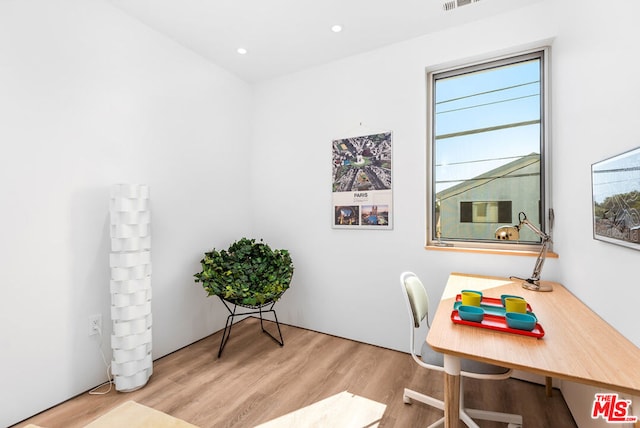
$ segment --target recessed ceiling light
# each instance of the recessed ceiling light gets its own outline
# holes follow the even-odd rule
[[[247,50],[244,48],[238,48],[237,51],[238,54],[243,55],[247,54]]]
[[[340,25],[334,25],[331,27],[331,31],[338,33],[342,31],[342,26]]]

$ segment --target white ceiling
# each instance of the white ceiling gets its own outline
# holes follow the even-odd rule
[[[541,0],[482,0],[448,11],[443,10],[444,0],[107,0],[112,4],[147,25],[249,82],[255,82],[279,76],[454,26],[529,5]],[[330,29],[335,23],[343,26],[343,32],[335,33]],[[247,55],[240,55],[236,52],[239,47],[247,48]]]

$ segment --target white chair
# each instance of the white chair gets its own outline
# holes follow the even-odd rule
[[[410,316],[410,338],[411,354],[416,363],[422,367],[444,373],[444,358],[443,354],[436,352],[423,339],[420,356],[415,351],[415,333],[425,322],[429,327],[429,319],[428,315],[429,305],[428,295],[420,279],[413,272],[403,272],[400,277],[402,292],[405,299]],[[462,359],[461,364],[460,399],[460,418],[468,427],[479,428],[472,418],[507,423],[509,428],[522,427],[522,417],[519,415],[464,408],[464,398],[463,381],[465,377],[490,380],[502,380],[510,377],[511,369],[470,360]],[[410,404],[415,400],[444,411],[444,402],[433,397],[405,388],[403,398],[404,403]],[[444,417],[429,426],[429,428],[440,426],[444,424]]]

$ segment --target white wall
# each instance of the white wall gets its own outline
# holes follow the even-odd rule
[[[618,2],[615,8],[605,2],[553,2],[552,14],[561,21],[554,49],[553,83],[554,91],[554,144],[552,153],[556,215],[555,248],[561,255],[558,280],[566,285],[584,302],[634,343],[640,347],[640,325],[626,306],[624,296],[635,292],[638,285],[637,267],[640,260],[640,252],[592,239],[590,169],[592,163],[640,146],[640,131],[638,124],[640,85],[637,75],[637,42],[640,38],[640,29],[633,20],[640,15],[640,3],[630,0]],[[602,390],[563,382],[563,393],[580,428],[607,426],[602,419],[595,422],[589,417],[594,394]],[[640,397],[626,397],[634,402],[634,414],[640,416]],[[640,370],[640,360],[635,367],[620,367],[621,370]],[[577,359],[589,357],[576,355]]]
[[[87,336],[88,315],[108,312],[108,188],[114,182],[144,182],[151,185],[153,218],[154,355],[155,359],[222,327],[224,314],[192,279],[202,252],[251,233],[277,247],[290,249],[296,268],[292,286],[277,307],[282,322],[406,351],[406,317],[397,279],[402,270],[415,270],[428,284],[434,308],[450,271],[527,276],[532,270],[534,258],[425,251],[425,67],[489,53],[553,37],[553,106],[552,187],[556,213],[555,248],[561,258],[547,260],[542,277],[561,282],[638,346],[640,333],[620,304],[619,294],[632,289],[639,252],[591,240],[590,163],[640,145],[634,118],[640,86],[634,74],[634,55],[640,30],[632,21],[640,7],[631,0],[618,1],[615,8],[574,0],[542,2],[528,8],[260,84],[253,91],[247,85],[97,0],[3,0],[0,6],[0,208],[3,233],[0,243],[0,327],[1,349],[0,426],[16,422],[102,382],[105,377],[95,339]],[[360,122],[366,130],[393,130],[395,228],[390,231],[331,230],[331,139],[358,132]],[[576,394],[574,415],[590,404]]]
[[[427,251],[422,248],[425,240],[425,68],[496,52],[546,39],[553,39],[552,60],[552,146],[551,150],[552,198],[556,216],[554,240],[560,259],[547,259],[542,278],[559,281],[638,346],[640,331],[630,311],[625,309],[620,296],[636,290],[639,252],[592,240],[590,166],[593,162],[640,145],[637,117],[640,94],[635,57],[640,30],[631,20],[640,12],[639,4],[629,0],[615,6],[575,1],[545,1],[527,8],[259,84],[256,89],[256,114],[254,128],[253,202],[258,214],[254,219],[255,228],[267,239],[290,249],[297,268],[291,290],[284,295],[279,313],[284,322],[395,349],[407,350],[407,315],[400,295],[398,276],[404,270],[413,270],[426,280],[435,307],[450,271],[503,275],[530,276],[534,258]],[[356,132],[360,122],[368,130],[393,130],[394,227],[393,231],[331,230],[331,140]],[[593,395],[570,402],[575,413],[589,412]]]
[[[135,21],[100,0],[4,0],[0,2],[0,156],[0,269],[2,280],[0,292],[0,427],[12,424],[106,381],[106,370],[101,359],[96,337],[88,337],[88,316],[101,312],[105,331],[103,348],[110,359],[109,333],[109,187],[120,182],[147,183],[151,187],[154,339],[154,359],[218,330],[225,323],[221,306],[192,281],[203,252],[214,246],[226,245],[250,228],[248,204],[243,197],[249,190],[248,157],[252,92],[250,86]]]
[[[637,286],[637,265],[640,260],[640,252],[598,241],[592,240],[590,169],[592,163],[640,146],[640,131],[638,124],[640,85],[637,75],[637,42],[640,38],[640,28],[632,22],[640,13],[640,3],[628,0],[618,3],[615,8],[602,4],[573,1],[566,5],[557,5],[554,11],[562,20],[554,51],[554,131],[553,167],[557,225],[556,232],[557,250],[562,256],[560,280],[568,286],[587,304],[637,345],[640,346],[640,327],[621,304],[621,297]]]
[[[535,258],[511,257],[431,251],[425,251],[426,115],[425,68],[552,37],[556,32],[555,20],[543,19],[548,8],[539,6],[413,40],[260,84],[256,89],[256,112],[254,130],[253,199],[261,214],[254,219],[255,229],[264,232],[266,238],[289,246],[297,268],[292,289],[284,295],[280,311],[285,322],[396,349],[407,350],[407,316],[399,286],[399,274],[404,270],[413,270],[422,277],[430,290],[434,310],[450,271],[460,271],[504,275],[530,276]],[[331,183],[331,140],[357,132],[360,122],[365,130],[393,130],[393,166],[394,230],[332,230]],[[558,278],[558,260],[548,259],[543,272],[548,279]],[[506,44],[504,34],[510,34]]]

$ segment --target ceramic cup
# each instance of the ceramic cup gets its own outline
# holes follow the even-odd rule
[[[507,312],[505,316],[508,327],[517,329],[522,330],[530,331],[534,329],[536,325],[536,320],[535,316],[528,314],[517,313],[511,312]]]
[[[523,297],[517,295],[503,294],[500,296],[502,305],[505,306],[505,299],[508,298],[518,298],[523,299]]]
[[[461,294],[462,305],[469,306],[480,306],[482,295],[477,292],[466,290],[468,291],[462,291]]]
[[[505,306],[506,312],[510,312],[525,313],[527,312],[527,302],[523,298],[515,297],[509,297],[505,299]]]
[[[460,305],[458,308],[458,313],[461,319],[468,321],[479,322],[483,321],[484,315],[484,311],[482,308],[475,306]]]

